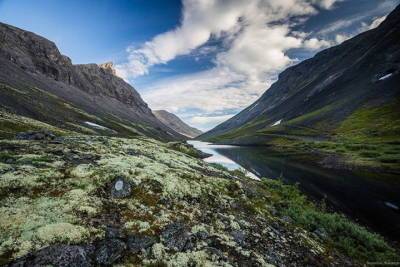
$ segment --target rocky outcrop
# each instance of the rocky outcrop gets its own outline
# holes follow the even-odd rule
[[[192,138],[196,137],[202,133],[202,131],[188,125],[184,122],[177,116],[165,110],[155,110],[154,112],[153,110],[154,115],[163,123],[167,126],[175,131],[184,135],[190,138]]]
[[[130,128],[136,129],[132,132],[170,140],[184,137],[162,124],[153,114],[151,110],[142,99],[137,91],[122,79],[116,76],[111,62],[100,64],[87,64],[73,65],[69,58],[61,54],[54,43],[42,37],[6,24],[0,23],[0,85],[10,87],[11,89],[1,91],[2,95],[1,105],[16,113],[54,124],[54,120],[59,123],[66,118],[55,117],[55,114],[40,114],[45,110],[38,110],[36,105],[41,104],[49,107],[48,101],[56,102],[63,101],[82,111],[78,113],[86,113],[96,116],[97,124],[102,125],[101,121],[107,120],[115,122],[113,127],[109,124],[104,126],[119,133],[122,129],[117,129],[115,123],[122,124]],[[41,96],[39,92],[32,90],[33,87],[61,98],[56,100]],[[76,114],[76,118],[71,118],[70,123],[82,125],[84,122],[79,114]],[[25,97],[14,94],[17,92],[24,92]],[[30,101],[26,100],[26,96],[30,96]]]
[[[111,74],[117,76],[116,71],[114,67],[113,62],[105,62],[107,63],[99,64],[99,67],[103,69]]]

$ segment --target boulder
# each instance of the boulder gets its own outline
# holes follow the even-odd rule
[[[150,247],[157,242],[157,239],[154,237],[142,235],[131,235],[133,236],[129,236],[128,239],[127,243],[129,251],[133,253],[139,253],[142,249],[146,249]]]
[[[178,251],[184,251],[186,247],[186,246],[190,240],[189,230],[184,224],[180,223],[172,223],[168,225],[167,225],[164,230],[163,230],[161,235],[165,246],[171,249]]]
[[[80,246],[72,245],[55,245],[44,248],[34,254],[36,255],[29,255],[20,259],[13,263],[9,265],[10,267],[25,266],[41,266],[76,267],[80,267],[93,266],[91,260],[86,251],[84,247]]]
[[[127,248],[125,243],[118,239],[108,239],[110,240],[105,240],[100,243],[95,252],[95,258],[98,265],[111,265],[116,262],[116,261],[122,257],[126,249]]]

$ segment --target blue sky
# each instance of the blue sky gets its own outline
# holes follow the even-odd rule
[[[320,50],[337,44],[361,32],[376,27],[400,0],[283,0],[279,1],[263,0],[133,0],[68,0],[0,0],[0,21],[37,33],[55,42],[62,53],[70,57],[74,63],[100,63],[114,61],[119,75],[131,83],[141,94],[152,109],[166,109],[178,115],[190,124],[204,130],[209,129],[232,116],[253,102],[276,80],[277,74],[289,66],[310,57]]]

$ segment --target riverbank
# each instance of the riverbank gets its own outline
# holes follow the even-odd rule
[[[311,203],[294,187],[275,182],[252,180],[238,172],[234,172],[206,163],[202,160],[176,150],[176,145],[171,146],[148,138],[125,139],[105,137],[83,136],[54,137],[50,135],[39,135],[41,140],[1,140],[0,187],[1,230],[0,239],[1,264],[46,264],[59,265],[60,261],[90,265],[122,263],[127,266],[150,265],[186,266],[192,264],[221,266],[225,264],[264,266],[271,264],[279,266],[332,265],[347,266],[352,264],[359,265],[368,261],[397,261],[398,257],[395,251],[380,237],[336,214],[330,214]],[[23,139],[31,135],[19,135]]]

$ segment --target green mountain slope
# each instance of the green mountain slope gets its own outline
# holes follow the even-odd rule
[[[363,33],[335,47],[322,51],[314,57],[288,69],[281,73],[277,82],[268,89],[260,99],[237,115],[199,137],[199,139],[222,143],[253,145],[274,145],[287,148],[293,147],[300,148],[309,146],[310,148],[320,146],[324,152],[332,152],[332,148],[343,152],[345,157],[351,157],[350,161],[358,161],[364,165],[377,166],[384,162],[385,167],[398,168],[399,162],[394,158],[399,157],[400,131],[399,127],[400,115],[399,109],[400,91],[400,7],[397,7],[378,28]],[[353,153],[356,148],[349,147],[367,143],[372,146],[362,149],[358,149],[361,153]],[[334,147],[332,143],[339,144]]]

